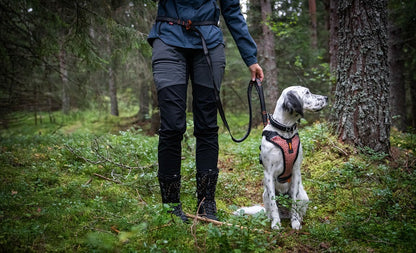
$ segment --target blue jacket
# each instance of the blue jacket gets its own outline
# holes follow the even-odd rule
[[[190,20],[193,22],[198,21],[219,21],[220,11],[238,47],[240,53],[247,66],[257,63],[257,47],[253,39],[249,33],[247,25],[243,16],[241,13],[239,0],[219,0],[220,8],[218,6],[216,0],[160,0],[158,6],[158,16],[167,17],[178,19],[185,21]],[[194,31],[187,30],[182,26],[165,22],[156,22],[149,33],[148,40],[151,45],[153,40],[158,38],[168,45],[185,48],[202,49],[201,37]],[[205,38],[208,48],[213,48],[221,43],[224,44],[223,35],[221,29],[214,25],[205,25],[197,27]]]

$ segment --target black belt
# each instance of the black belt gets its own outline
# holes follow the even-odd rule
[[[200,26],[213,25],[218,26],[218,22],[209,20],[207,21],[193,21],[189,20],[185,21],[185,20],[178,19],[167,17],[161,16],[157,16],[156,21],[163,22],[167,22],[171,24],[174,24],[183,26],[187,29],[185,30],[192,30],[196,27],[194,26]]]
[[[236,139],[232,134],[228,123],[226,119],[225,113],[223,108],[220,96],[219,85],[216,85],[213,72],[211,59],[209,55],[209,51],[207,47],[205,39],[200,31],[195,27],[197,26],[214,25],[218,26],[218,22],[214,21],[194,21],[188,20],[186,21],[178,19],[168,17],[158,16],[155,21],[163,22],[167,22],[173,24],[180,25],[184,27],[188,30],[195,31],[200,36],[204,54],[209,68],[210,74],[211,79],[214,87],[214,93],[217,105],[218,110],[222,120],[229,133],[231,137],[234,142],[241,142],[245,140],[249,135],[251,131],[252,120],[252,116],[251,95],[253,85],[258,93],[261,107],[261,111],[263,124],[265,127],[268,123],[268,120],[265,103],[262,85],[259,79],[257,79],[254,81],[250,81],[247,89],[247,93],[249,109],[249,121],[248,128],[245,135],[240,139]]]

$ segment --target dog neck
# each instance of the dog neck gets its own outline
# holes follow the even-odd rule
[[[273,115],[269,115],[269,121],[270,125],[271,125],[275,128],[281,131],[288,133],[292,133],[297,129],[297,125],[296,123],[290,126],[287,126],[282,124],[276,120],[274,119]]]
[[[274,120],[278,122],[280,124],[289,128],[296,124],[299,119],[299,116],[294,115],[291,113],[283,109],[283,105],[284,99],[282,99],[282,95],[277,102],[275,110],[272,116]]]

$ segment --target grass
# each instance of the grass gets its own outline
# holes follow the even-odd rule
[[[271,231],[269,222],[263,213],[252,217],[236,217],[231,214],[236,208],[261,203],[263,171],[258,159],[261,128],[254,128],[249,138],[241,144],[233,143],[225,131],[220,132],[220,175],[217,190],[217,201],[220,219],[239,226],[218,226],[202,223],[182,224],[176,217],[172,217],[161,203],[157,179],[157,136],[147,136],[139,129],[115,130],[128,124],[132,120],[128,116],[117,118],[96,116],[91,112],[79,112],[58,123],[44,122],[35,126],[30,118],[22,124],[0,132],[0,164],[1,168],[0,203],[0,252],[26,251],[43,252],[57,251],[106,252],[287,252],[295,251],[344,252],[414,252],[416,248],[416,210],[415,135],[392,131],[392,156],[388,157],[367,149],[359,150],[338,142],[327,123],[318,123],[302,127],[300,134],[305,153],[302,170],[305,187],[311,200],[302,231],[291,231],[289,221],[283,221],[284,229],[280,231]],[[192,122],[189,122],[184,142],[182,168],[183,179],[181,195],[185,212],[194,213],[196,206],[195,192],[196,188],[194,162],[194,140],[192,136]],[[240,129],[232,128],[236,137],[243,134],[245,126]],[[238,121],[241,117],[231,117],[231,121]]]

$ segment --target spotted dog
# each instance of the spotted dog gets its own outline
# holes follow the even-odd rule
[[[264,186],[263,201],[265,210],[271,221],[271,229],[281,229],[281,218],[290,218],[292,228],[297,230],[301,229],[302,219],[306,212],[309,200],[308,196],[303,186],[300,169],[303,157],[303,153],[298,134],[297,123],[304,115],[304,111],[310,111],[315,112],[324,108],[328,103],[328,97],[325,96],[312,94],[307,88],[299,86],[293,86],[285,89],[282,93],[278,100],[273,114],[269,116],[270,123],[264,128],[261,145],[260,158],[264,168],[264,178],[263,182]],[[290,204],[285,215],[285,209],[279,201],[285,194],[290,200]]]

